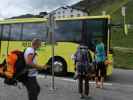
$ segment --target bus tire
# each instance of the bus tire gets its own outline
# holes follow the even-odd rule
[[[54,57],[54,65],[55,63],[54,68],[54,74],[57,76],[66,76],[67,72],[67,65],[66,61],[61,57],[58,56]],[[52,74],[52,58],[51,58],[48,63],[48,65],[50,65],[51,66],[49,70],[50,74]]]

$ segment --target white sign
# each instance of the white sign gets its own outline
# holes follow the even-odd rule
[[[106,15],[106,11],[102,11],[102,15],[105,16]]]
[[[122,7],[121,11],[122,9],[122,16],[125,16],[126,14],[126,7]]]

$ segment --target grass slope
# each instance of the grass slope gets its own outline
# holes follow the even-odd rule
[[[106,9],[107,14],[110,14],[112,17],[112,23],[122,23],[121,8],[123,5],[127,7],[126,12],[126,23],[133,23],[133,15],[132,11],[133,7],[133,0],[115,0],[117,1],[112,4],[106,3],[102,5],[101,9],[97,12],[97,14],[101,14],[100,13],[99,11],[102,10]],[[112,31],[111,40],[112,38],[111,43],[112,47],[122,47],[133,48],[133,29],[131,28],[130,27],[129,32],[127,36],[123,34],[123,29],[119,28],[115,28],[115,30],[113,27]],[[120,68],[129,69],[133,69],[133,53],[129,52],[125,52],[118,50],[114,50],[114,63],[115,67]],[[96,11],[95,13],[96,15]]]
[[[124,35],[122,29],[112,29],[112,47],[116,47],[117,46],[122,47],[133,48],[133,27],[131,28],[129,28],[129,32],[127,36]],[[115,62],[115,66],[119,68],[133,69],[133,53],[128,52],[126,53],[125,53],[121,51],[115,50],[114,60]],[[133,24],[133,12],[132,14],[133,6],[133,0],[128,0],[128,3],[125,4],[126,8],[127,6],[126,13],[126,23],[131,24]],[[118,9],[117,11],[112,14],[113,22],[116,23],[120,23],[122,20],[121,13],[121,9]]]
[[[121,8],[122,6],[126,6],[127,10],[126,8],[126,23],[128,23],[133,24],[133,12],[132,14],[133,8],[133,0],[101,0],[101,2],[101,3],[97,1],[100,1],[100,0],[96,1],[97,3],[91,5],[92,6],[86,6],[90,4],[86,4],[88,3],[86,2],[90,0],[85,0],[80,3],[83,5],[77,4],[77,7],[83,8],[83,6],[86,10],[90,11],[90,15],[101,15],[102,13],[102,11],[106,11],[106,14],[110,14],[112,17],[112,23],[116,24],[117,23],[123,23],[122,20],[123,22],[121,14]],[[124,35],[123,30],[122,28],[112,28],[111,42],[111,46],[114,47],[118,47],[133,48],[133,25],[129,30],[128,36]],[[133,53],[129,52],[124,52],[120,50],[114,50],[114,61],[115,67],[129,69],[133,69]]]

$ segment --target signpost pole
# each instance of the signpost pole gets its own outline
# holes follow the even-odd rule
[[[126,23],[126,7],[124,6],[123,5],[122,10],[123,22],[123,28],[125,35],[128,35],[128,25]]]
[[[54,38],[54,32],[55,24],[54,15],[53,14],[49,14],[48,23],[49,30],[49,34],[51,38],[50,37],[52,45],[51,47],[52,55],[52,84],[51,89],[54,90],[55,90],[55,85],[54,72],[54,54],[55,56],[54,51],[55,51],[54,48],[55,41]]]

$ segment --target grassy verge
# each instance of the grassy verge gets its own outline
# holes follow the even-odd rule
[[[125,34],[124,36],[123,29],[116,28],[118,29],[112,29],[112,39],[111,41],[112,47],[116,47],[116,46],[128,48],[133,48],[133,29],[131,28],[130,27],[129,32],[127,36]],[[132,69],[133,71],[133,53],[131,52],[127,52],[118,50],[114,50],[114,63],[116,68],[128,69]],[[133,7],[133,0],[127,0],[129,1],[125,6],[127,7],[126,12],[126,23],[128,23],[128,24],[133,22],[132,19],[133,21],[133,15],[132,11]],[[112,22],[115,23],[122,23],[121,9],[119,9],[114,13],[112,15]]]
[[[115,68],[129,69],[133,70],[133,52],[125,52],[117,50],[114,50],[114,64]]]

